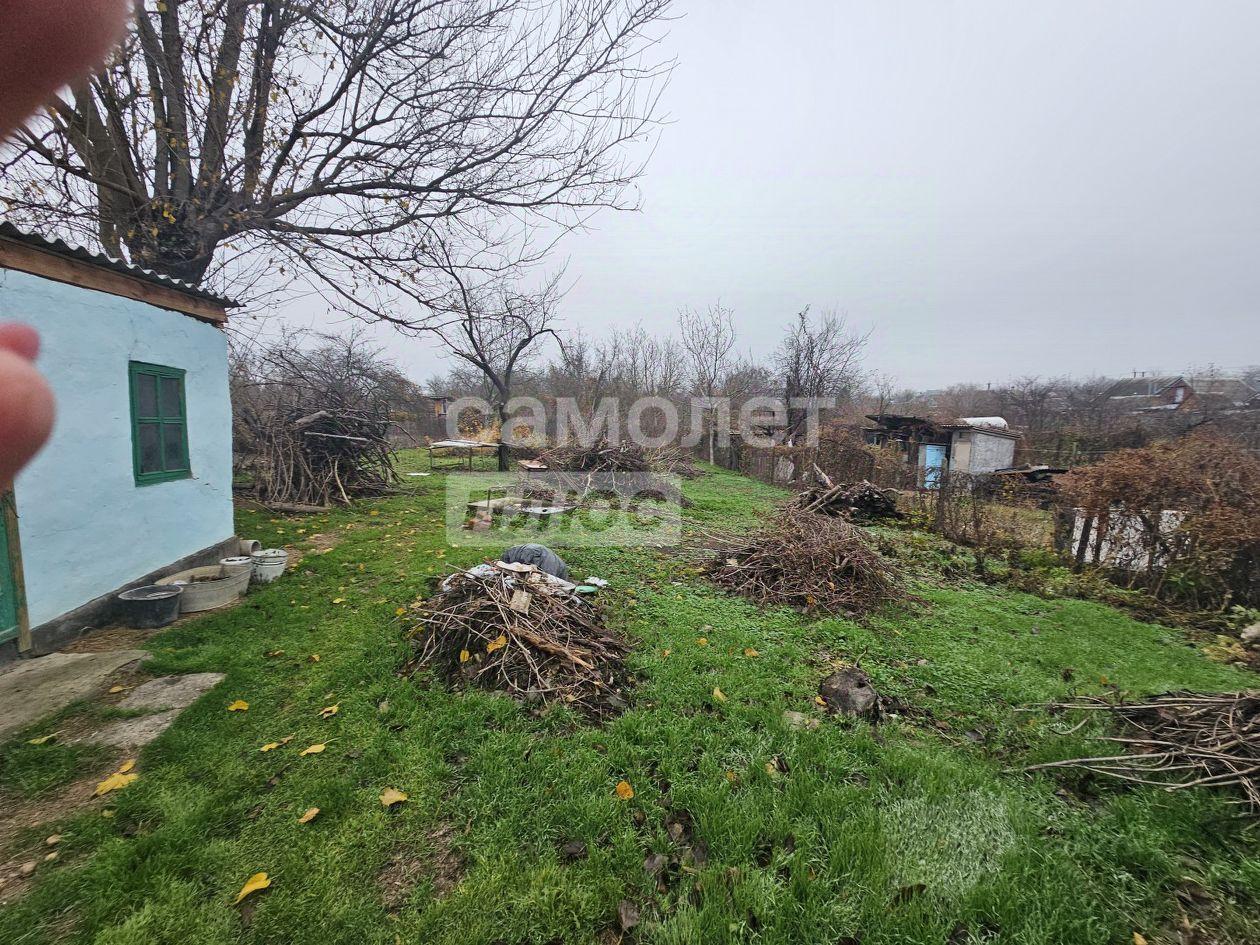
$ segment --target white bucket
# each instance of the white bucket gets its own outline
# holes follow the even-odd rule
[[[252,553],[251,557],[253,564],[253,580],[258,583],[270,583],[282,575],[287,565],[288,553],[282,549],[266,549]]]
[[[253,560],[248,554],[221,558],[218,564],[222,565],[226,572],[232,574],[247,570],[252,570],[253,566]]]

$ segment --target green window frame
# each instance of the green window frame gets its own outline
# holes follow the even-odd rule
[[[188,443],[184,370],[167,366],[131,361],[129,365],[134,477],[137,485],[146,485],[191,477]]]

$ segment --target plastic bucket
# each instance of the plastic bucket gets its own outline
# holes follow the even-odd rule
[[[266,549],[252,553],[251,557],[253,564],[253,580],[258,583],[270,583],[282,575],[287,565],[288,553],[282,549]]]
[[[220,559],[219,564],[224,568],[227,573],[232,574],[238,573],[242,571],[252,571],[253,565],[253,561],[251,557],[247,555],[239,555]]]
[[[128,626],[140,629],[151,629],[167,626],[180,616],[181,608],[182,586],[148,585],[127,590],[118,595],[120,617]]]

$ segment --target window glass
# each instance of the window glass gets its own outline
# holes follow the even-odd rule
[[[150,418],[158,416],[158,403],[157,378],[150,374],[136,374],[135,379],[135,392],[137,416]]]
[[[137,425],[137,433],[139,448],[139,472],[142,474],[162,471],[162,465],[160,435],[160,424],[155,422],[142,422]]]
[[[177,377],[170,377],[162,376],[160,380],[160,392],[161,418],[181,418],[183,414],[182,393],[182,379]]]
[[[163,439],[163,450],[165,470],[170,471],[182,470],[188,468],[185,455],[184,428],[183,423],[166,423],[162,425]]]

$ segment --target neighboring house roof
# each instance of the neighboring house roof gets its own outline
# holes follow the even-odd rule
[[[1256,399],[1260,393],[1241,379],[1225,377],[1195,377],[1189,379],[1190,386],[1194,389],[1196,397],[1218,399],[1223,402],[1239,406],[1244,405]]]
[[[226,309],[238,307],[238,303],[190,284],[59,239],[51,239],[26,232],[8,222],[0,221],[0,267],[25,271],[59,281],[133,298],[206,320],[220,323],[226,320]],[[125,277],[125,281],[106,278],[93,285],[75,278],[79,266],[102,272]],[[123,291],[135,283],[153,287],[154,291],[146,293],[139,289]],[[61,260],[60,265],[37,262],[36,257],[41,260]]]
[[[1178,382],[1185,383],[1184,377],[1180,375],[1158,376],[1127,378],[1116,381],[1104,392],[1104,397],[1109,398],[1144,396],[1154,396],[1171,387],[1175,386]]]

